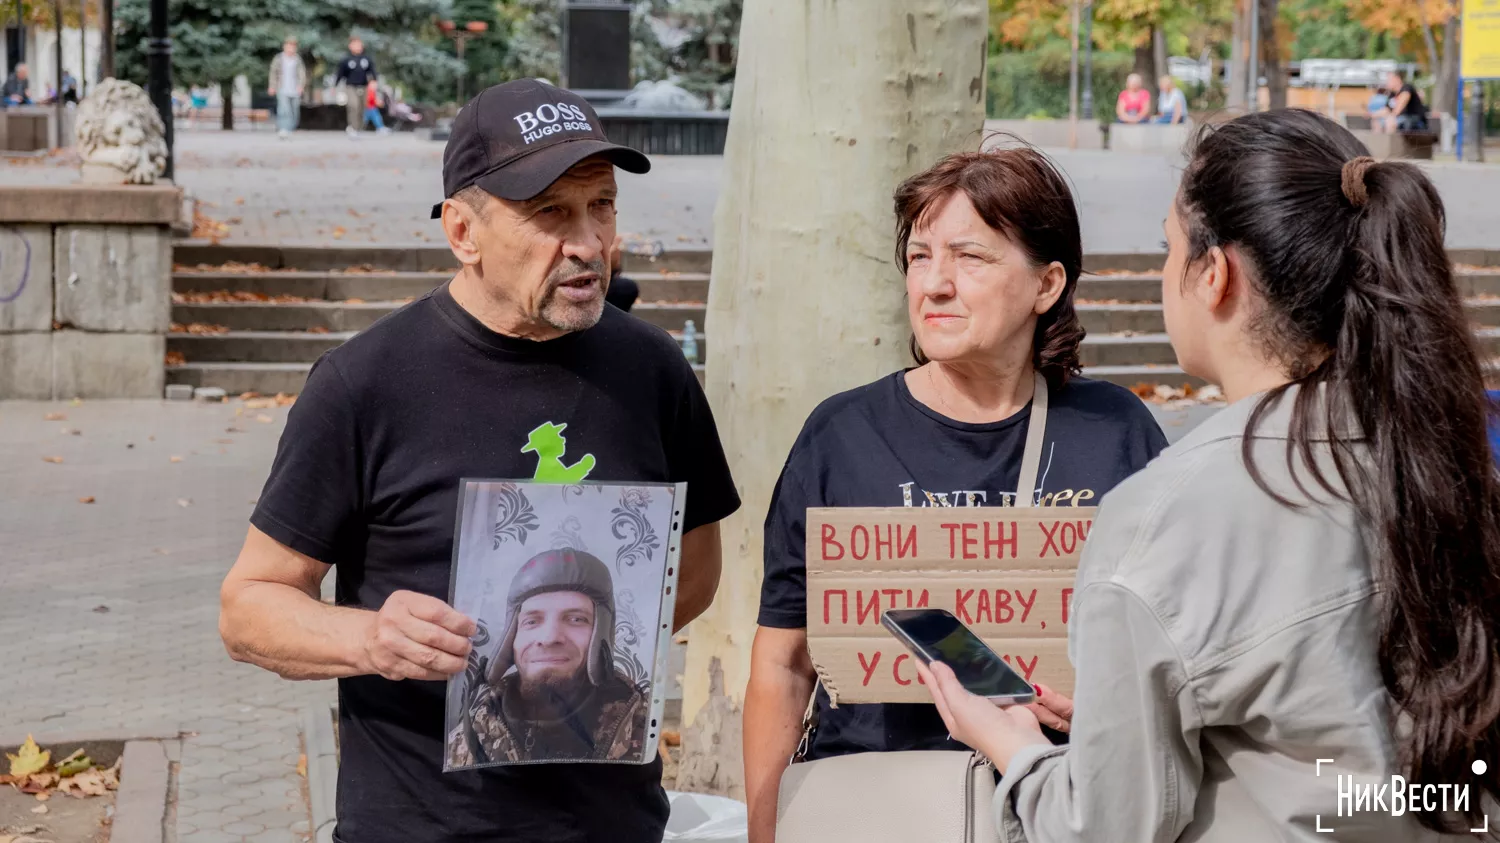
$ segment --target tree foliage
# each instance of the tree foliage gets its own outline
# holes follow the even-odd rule
[[[465,46],[466,89],[470,94],[506,80],[505,67],[507,55],[507,34],[493,0],[454,0],[450,18],[460,29],[468,22],[482,22],[488,27],[485,32],[469,39]],[[443,36],[442,51],[457,60],[455,42],[450,38]]]

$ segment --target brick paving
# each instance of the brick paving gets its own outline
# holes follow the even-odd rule
[[[250,410],[236,416],[237,403],[218,405],[103,401],[82,403],[0,402],[0,604],[0,676],[5,676],[0,741],[35,733],[183,733],[175,834],[178,841],[284,843],[306,840],[310,817],[297,768],[299,748],[298,712],[302,706],[332,703],[333,682],[294,683],[228,659],[217,636],[218,588],[242,541],[248,517],[284,422],[285,409]],[[46,421],[53,412],[66,413],[66,420]],[[62,456],[61,465],[42,460]]]

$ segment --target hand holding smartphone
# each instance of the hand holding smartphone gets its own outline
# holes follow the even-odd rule
[[[907,610],[889,610],[883,613],[881,623],[924,664],[940,661],[952,669],[962,686],[971,693],[1001,704],[1028,704],[1035,700],[1035,692],[1031,685],[953,614],[943,609],[911,609]]]

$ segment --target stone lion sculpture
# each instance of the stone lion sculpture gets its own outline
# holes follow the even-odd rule
[[[107,79],[94,87],[78,107],[75,120],[75,138],[81,158],[84,182],[104,183],[153,184],[165,171],[167,153],[163,124],[157,111],[142,88],[130,82],[117,79]]]

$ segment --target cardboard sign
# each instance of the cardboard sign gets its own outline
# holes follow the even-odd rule
[[[1044,683],[1067,695],[1073,692],[1073,672],[1067,656],[1067,627],[1077,563],[1097,509],[1090,507],[891,507],[887,508],[811,508],[807,512],[808,641],[815,667],[834,703],[930,702],[930,694],[920,685],[910,652],[879,623],[887,609],[936,608],[950,610],[1029,681]]]

